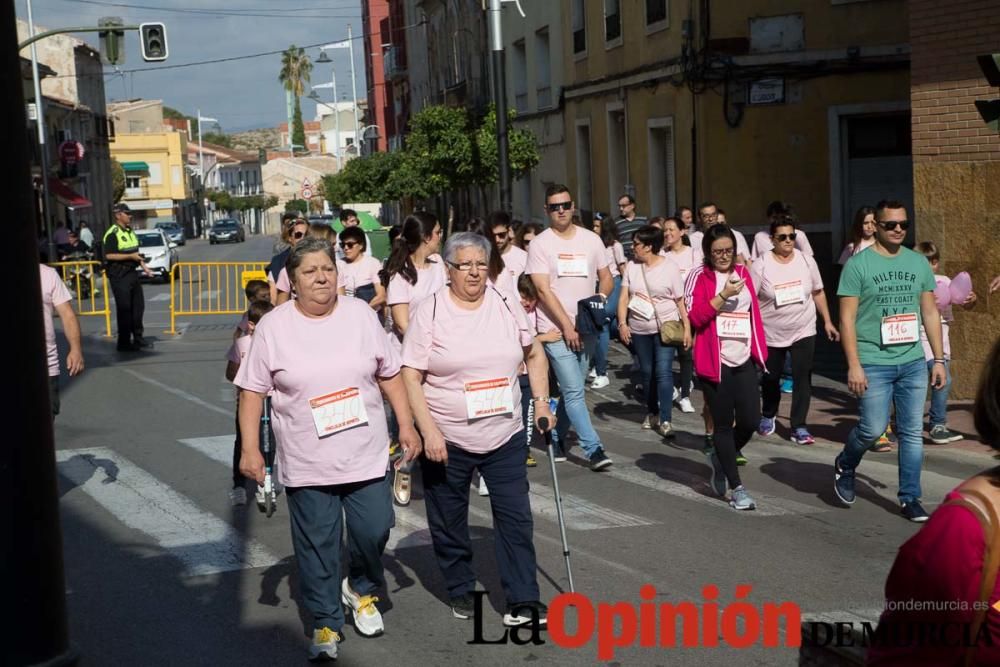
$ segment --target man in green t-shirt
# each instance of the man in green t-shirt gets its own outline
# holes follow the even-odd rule
[[[903,516],[912,521],[923,522],[929,518],[919,502],[922,458],[922,418],[928,383],[927,370],[920,338],[921,322],[925,328],[934,358],[930,381],[936,389],[946,382],[940,319],[933,294],[936,285],[930,266],[923,256],[902,246],[909,224],[905,205],[896,201],[881,201],[876,208],[876,244],[852,257],[846,264],[839,285],[842,342],[848,366],[848,387],[859,399],[859,421],[835,462],[835,490],[840,500],[849,506],[855,502],[855,470],[865,453],[887,428],[892,404],[896,409],[896,429],[899,445],[899,499]]]

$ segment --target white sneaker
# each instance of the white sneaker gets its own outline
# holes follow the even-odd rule
[[[345,607],[350,608],[353,614],[355,626],[359,633],[367,637],[374,637],[380,635],[384,632],[384,623],[381,615],[375,604],[380,598],[371,595],[359,596],[351,588],[346,577],[342,582],[342,601]]]
[[[229,495],[230,500],[233,507],[246,505],[247,501],[247,494],[245,488],[241,487],[235,487],[230,490]]]
[[[587,376],[589,380],[594,380],[597,376],[596,369],[592,368],[589,372]]]
[[[591,389],[600,389],[606,387],[611,383],[609,379],[605,374],[600,376],[596,376],[590,386]]]
[[[489,491],[486,484],[485,480],[481,475],[480,477],[478,489],[478,495],[484,497],[489,495]]]
[[[694,413],[695,409],[693,405],[688,397],[684,397],[678,401],[678,405],[680,409],[683,413]]]
[[[313,630],[312,641],[309,652],[309,659],[312,662],[329,661],[335,661],[338,656],[338,643],[341,639],[340,635],[326,627]]]

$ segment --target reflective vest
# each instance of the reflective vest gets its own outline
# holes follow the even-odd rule
[[[139,247],[139,242],[137,237],[133,230],[129,228],[123,228],[115,223],[106,231],[102,240],[106,250],[109,237],[114,233],[117,241],[117,253],[127,254],[137,252]]]

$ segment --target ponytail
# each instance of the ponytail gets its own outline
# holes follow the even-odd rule
[[[436,216],[428,212],[415,212],[405,219],[398,237],[394,240],[391,252],[386,265],[386,282],[390,281],[397,274],[402,275],[404,279],[412,285],[416,285],[418,278],[418,273],[411,257],[424,241],[431,237],[438,222]]]

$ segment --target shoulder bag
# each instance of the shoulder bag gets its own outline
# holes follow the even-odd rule
[[[654,314],[658,327],[660,339],[662,344],[672,346],[683,346],[684,340],[684,329],[682,321],[675,321],[661,322],[658,315],[654,298],[652,292],[649,287],[646,275],[645,265],[642,263],[641,268],[644,285],[646,289],[651,303],[653,304]]]

